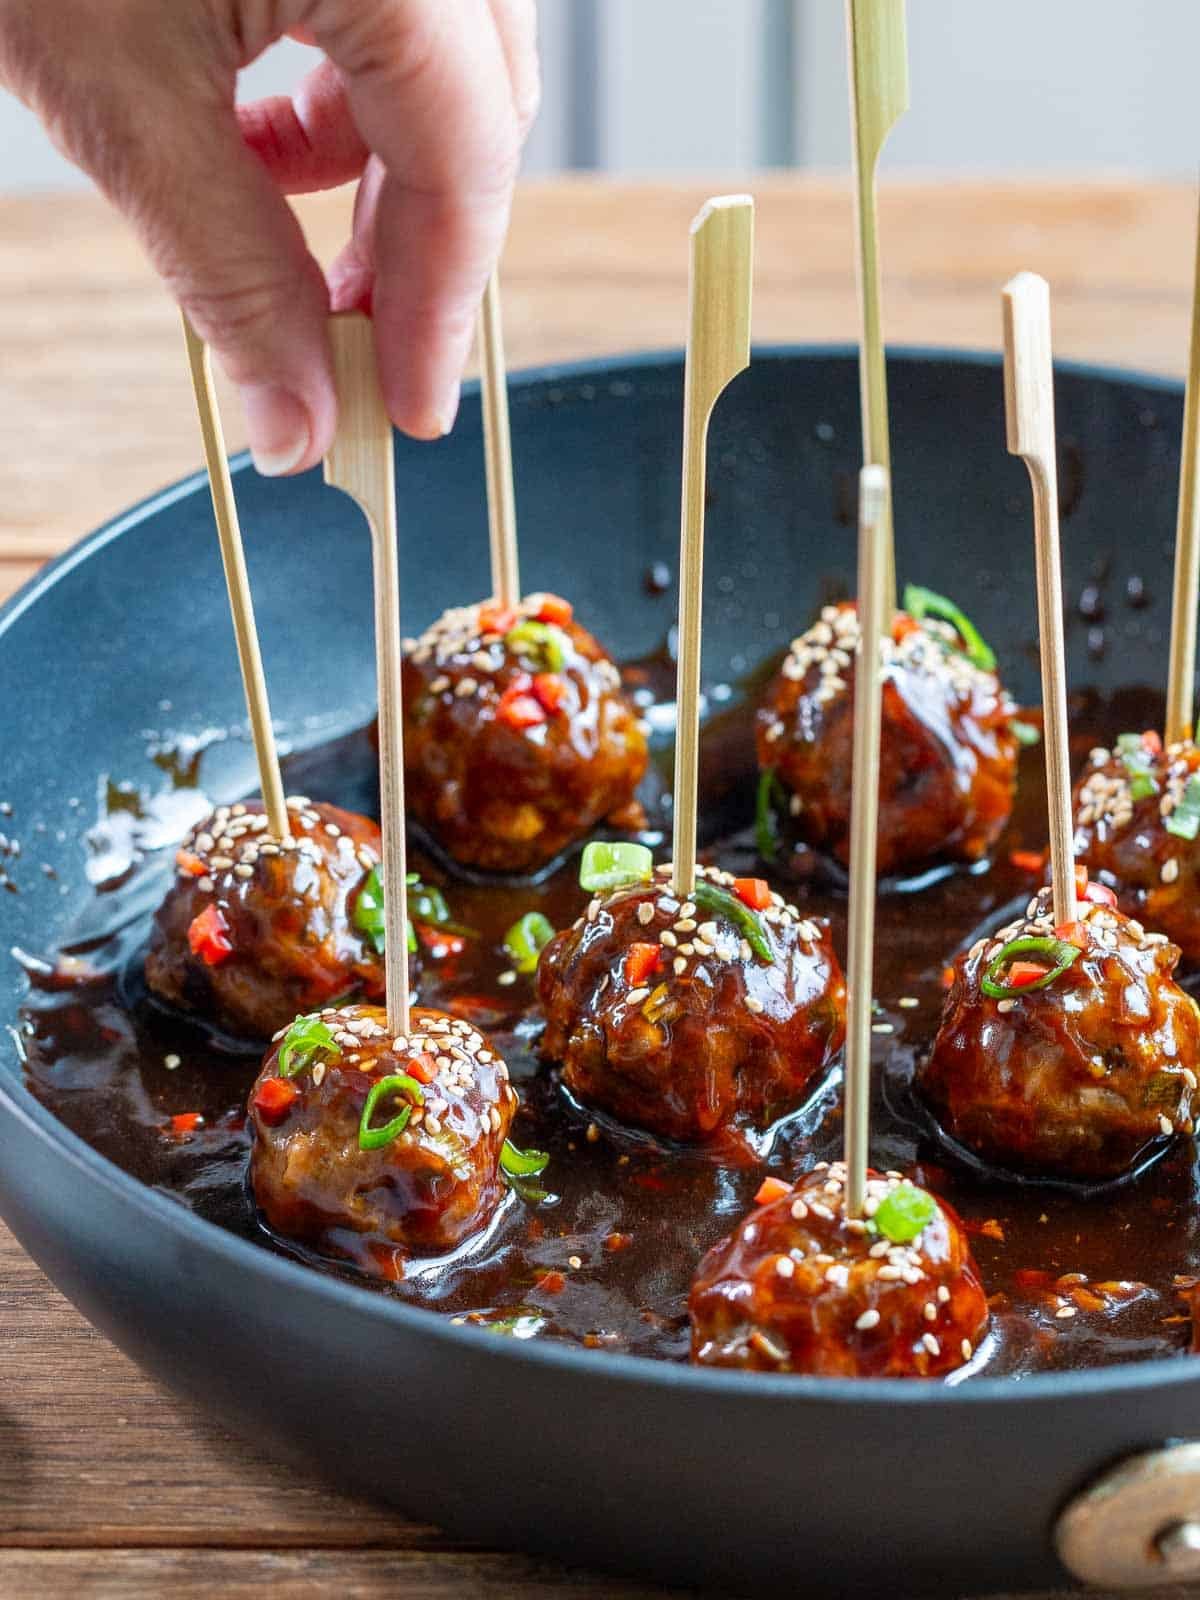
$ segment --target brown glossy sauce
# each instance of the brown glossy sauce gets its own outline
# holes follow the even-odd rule
[[[698,1258],[746,1212],[766,1171],[790,1177],[841,1152],[839,1075],[763,1143],[763,1160],[737,1169],[695,1150],[668,1149],[573,1106],[535,1049],[539,1028],[530,977],[504,985],[503,932],[526,910],[541,909],[558,928],[575,918],[584,902],[575,855],[539,885],[482,885],[452,880],[417,843],[414,864],[428,880],[444,882],[454,918],[480,932],[461,957],[426,964],[420,1000],[462,1015],[493,1035],[523,1096],[513,1139],[549,1152],[544,1201],[531,1205],[511,1193],[485,1235],[447,1259],[413,1261],[403,1283],[382,1284],[269,1237],[247,1196],[244,1103],[260,1062],[150,1001],[139,975],[150,915],[168,883],[171,850],[151,854],[95,899],[70,950],[95,976],[31,965],[32,993],[21,1020],[30,1085],[61,1120],[122,1168],[223,1227],[382,1292],[521,1336],[550,1337],[673,1360],[687,1358],[687,1288]],[[1098,1194],[997,1181],[966,1169],[942,1146],[910,1093],[914,1065],[937,1029],[944,966],[958,949],[1027,901],[1037,882],[1009,862],[1012,849],[1041,848],[1045,839],[1042,750],[1023,752],[1019,803],[989,871],[947,874],[881,895],[877,937],[878,1023],[895,1031],[876,1033],[873,1156],[876,1166],[909,1169],[962,1213],[994,1308],[993,1335],[966,1372],[1015,1373],[1183,1354],[1190,1343],[1190,1322],[1174,1279],[1197,1272],[1200,1252],[1194,1151],[1183,1145],[1131,1182]],[[760,872],[753,851],[754,773],[749,685],[705,727],[702,787],[707,855],[733,871]],[[375,757],[364,733],[290,761],[288,788],[375,815]],[[1158,698],[1131,692],[1112,702],[1080,701],[1074,713],[1076,768],[1090,745],[1160,721]],[[808,910],[832,918],[837,948],[845,948],[845,898],[816,875],[793,892]],[[655,657],[626,671],[648,703],[663,688],[664,662]],[[170,1117],[196,1111],[204,1120],[190,1135],[172,1132]],[[649,786],[653,813],[670,756],[661,752]],[[1064,1274],[1084,1274],[1087,1284],[1055,1284]]]

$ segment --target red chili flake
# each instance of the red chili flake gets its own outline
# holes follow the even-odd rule
[[[754,1203],[758,1205],[766,1205],[778,1200],[791,1192],[792,1186],[777,1177],[766,1177],[754,1195]]]
[[[559,1294],[566,1285],[566,1276],[560,1270],[551,1270],[542,1275],[535,1283],[534,1288],[549,1294]]]
[[[1019,870],[1033,874],[1039,874],[1044,870],[1046,856],[1044,851],[1025,850],[1023,849],[1010,852],[1009,860],[1012,865]]]
[[[170,1119],[171,1131],[177,1137],[184,1137],[194,1132],[203,1119],[202,1114],[196,1111],[174,1114]]]
[[[299,1095],[299,1091],[295,1084],[289,1080],[277,1077],[264,1080],[255,1091],[251,1104],[264,1122],[271,1126],[281,1122]]]
[[[542,599],[542,603],[536,615],[536,620],[545,624],[564,626],[570,623],[573,617],[573,607],[569,602],[552,594],[545,594]]]
[[[210,966],[219,965],[233,953],[233,946],[228,937],[228,924],[221,910],[215,904],[210,904],[193,919],[188,929],[188,939],[191,950]]]
[[[177,867],[185,875],[193,877],[200,877],[205,875],[207,868],[202,859],[191,851],[181,848],[176,851],[175,859]]]
[[[733,885],[734,892],[741,901],[751,909],[758,911],[769,909],[772,903],[770,887],[766,881],[760,878],[736,878]]]

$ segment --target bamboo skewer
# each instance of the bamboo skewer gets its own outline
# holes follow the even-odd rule
[[[1164,735],[1168,745],[1191,739],[1194,733],[1194,688],[1198,610],[1200,598],[1200,221],[1197,232],[1188,374],[1185,396],[1177,520],[1168,685]]]
[[[1073,846],[1057,484],[1049,286],[1039,275],[1022,271],[1003,290],[1005,394],[1007,449],[1025,460],[1033,490],[1040,649],[1044,714],[1054,921],[1059,926],[1076,921],[1077,913]]]
[[[364,315],[353,313],[332,317],[330,324],[338,402],[338,432],[325,460],[325,482],[347,493],[362,510],[371,532],[373,559],[385,927],[385,973],[388,1025],[394,1035],[409,1035],[407,871],[404,796],[401,680],[401,647],[394,470],[392,432],[379,385],[372,326]]]
[[[865,1204],[869,1145],[871,1030],[882,706],[881,640],[888,624],[886,585],[888,474],[881,466],[865,466],[860,473],[859,505],[858,608],[861,641],[856,667],[854,707],[848,945],[848,1009],[845,1066],[845,1117],[846,1215],[860,1218]]]
[[[698,783],[699,711],[707,427],[720,392],[749,364],[753,250],[754,202],[748,195],[711,198],[692,221],[690,233],[689,320],[685,362],[676,728],[673,829],[673,884],[676,895],[685,900],[695,885]]]
[[[201,430],[214,512],[252,738],[256,755],[261,790],[271,833],[278,839],[290,832],[289,822],[238,517],[208,348],[183,316],[183,331]]]
[[[498,271],[492,271],[479,311],[478,342],[481,365],[481,391],[493,598],[503,607],[515,607],[521,599],[506,367],[504,349]]]
[[[861,327],[860,352],[860,395],[864,464],[879,465],[888,471],[885,538],[886,544],[885,591],[889,616],[897,609],[897,591],[890,479],[890,442],[877,235],[876,173],[880,152],[894,124],[909,105],[905,0],[846,0],[857,256],[857,274]]]

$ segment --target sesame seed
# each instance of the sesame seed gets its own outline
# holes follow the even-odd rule
[[[694,949],[696,953],[702,956],[710,956],[713,952],[713,945],[702,938],[698,936],[694,942]]]
[[[164,1056],[164,1067],[168,1070],[176,1070],[181,1064],[181,1057],[177,1054],[171,1053]]]
[[[1003,1014],[1008,1014],[1015,1008],[1016,1002],[1014,998],[1005,998],[997,1002],[997,1011]]]
[[[1056,1318],[1063,1320],[1067,1320],[1072,1318],[1077,1314],[1076,1307],[1064,1305],[1058,1308],[1055,1314]]]
[[[627,1004],[631,1006],[637,1006],[647,999],[650,991],[647,987],[640,987],[629,991],[626,997]]]
[[[669,948],[675,948],[678,944],[678,938],[670,929],[661,931],[659,937],[660,943]]]
[[[1179,860],[1173,857],[1163,863],[1160,873],[1161,881],[1168,884],[1175,882],[1179,875]]]
[[[861,1331],[868,1331],[879,1325],[882,1316],[878,1310],[872,1308],[863,1312],[856,1321],[855,1328]]]
[[[802,1199],[797,1199],[792,1202],[790,1209],[791,1216],[796,1220],[804,1220],[808,1214],[808,1208]]]
[[[872,1025],[871,1031],[876,1034],[887,1035],[894,1033],[895,1029],[893,1024],[886,1022],[880,1022]]]
[[[937,1305],[932,1302],[928,1302],[924,1305],[923,1314],[925,1319],[931,1322],[936,1321],[938,1314]]]
[[[936,1336],[927,1332],[922,1337],[922,1343],[927,1352],[932,1356],[936,1357],[940,1355],[940,1344]]]
[[[206,875],[197,880],[197,887],[200,892],[207,893],[213,892],[214,888],[214,883],[211,877]]]
[[[961,1342],[960,1350],[964,1361],[969,1361],[973,1355],[973,1347],[970,1340],[963,1338]]]
[[[948,1287],[943,1284],[938,1287],[937,1292],[937,1300],[943,1304],[950,1302],[951,1297],[951,1293]]]
[[[589,1123],[586,1132],[586,1137],[588,1142],[594,1143],[598,1141],[600,1137],[600,1129],[594,1121]]]
[[[677,956],[674,960],[673,965],[673,972],[678,976],[683,974],[687,966],[687,962],[685,958],[681,956]]]
[[[1161,1133],[1165,1136],[1170,1136],[1174,1131],[1173,1123],[1164,1115],[1160,1115],[1159,1120],[1159,1126]]]
[[[244,880],[253,877],[253,866],[242,861],[233,867],[233,871],[236,876]]]
[[[898,1006],[902,1009],[916,1009],[919,1005],[919,1001],[916,997],[908,996],[903,996],[898,1001]]]
[[[674,930],[678,933],[690,933],[696,930],[697,924],[694,918],[688,917],[684,917],[674,923]]]
[[[319,1087],[323,1081],[326,1073],[326,1064],[323,1062],[319,1062],[312,1068],[312,1081],[315,1087]]]
[[[636,916],[638,921],[643,927],[647,925],[653,920],[655,912],[653,903],[649,901],[644,901],[638,905]]]
[[[745,1008],[753,1014],[762,1014],[765,1008],[763,1002],[755,996],[751,995],[747,995],[744,1000]]]
[[[795,1264],[788,1256],[780,1256],[775,1260],[775,1271],[781,1278],[790,1279],[794,1276]]]
[[[510,986],[516,982],[517,975],[515,971],[509,970],[499,974],[496,980],[498,984],[505,987]]]
[[[232,858],[224,855],[216,855],[211,858],[210,864],[213,869],[217,871],[224,871],[232,868],[234,864]]]
[[[568,1259],[568,1265],[574,1270],[578,1270],[582,1265],[582,1260],[580,1256],[576,1255],[571,1255]]]

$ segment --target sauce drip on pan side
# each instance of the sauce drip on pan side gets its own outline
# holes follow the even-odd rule
[[[723,1166],[715,1153],[663,1146],[574,1107],[535,1050],[540,1025],[530,976],[512,980],[503,934],[524,912],[539,911],[558,929],[577,917],[589,897],[579,888],[577,851],[539,884],[482,886],[449,879],[416,839],[412,869],[445,888],[454,920],[479,932],[458,954],[426,962],[420,1003],[453,1012],[492,1035],[523,1098],[510,1134],[515,1144],[549,1152],[550,1165],[527,1185],[548,1195],[533,1205],[512,1192],[481,1237],[448,1257],[412,1259],[403,1282],[385,1284],[272,1239],[261,1225],[248,1192],[245,1100],[261,1061],[197,1024],[164,1011],[147,995],[140,973],[149,919],[170,863],[153,857],[89,909],[81,962],[95,978],[38,976],[22,1019],[29,1085],[60,1119],[123,1169],[223,1227],[358,1283],[518,1337],[539,1336],[682,1362],[689,1347],[685,1300],[700,1257],[746,1213],[765,1174],[791,1179],[817,1162],[839,1159],[842,1135],[837,1076],[776,1131],[760,1162]],[[883,894],[878,905],[873,1164],[905,1170],[962,1214],[993,1306],[993,1334],[956,1378],[1117,1363],[1186,1352],[1192,1329],[1174,1279],[1200,1273],[1200,1211],[1191,1151],[1183,1145],[1131,1182],[1098,1196],[1046,1186],[1000,1182],[971,1170],[944,1147],[910,1091],[914,1068],[938,1028],[944,967],[956,951],[1024,906],[1041,881],[1009,860],[1011,852],[1043,847],[1045,814],[1041,751],[1024,751],[1016,813],[999,842],[992,870],[933,874],[921,891]],[[761,874],[754,849],[755,772],[749,713],[744,702],[710,719],[704,734],[702,846],[732,872]],[[288,786],[373,815],[375,752],[364,732],[289,762]],[[1072,720],[1077,771],[1091,746],[1160,721],[1158,697],[1129,691],[1108,702],[1084,698]],[[845,898],[818,879],[790,892],[807,912],[831,917],[836,947],[845,948]],[[119,934],[98,938],[127,903],[138,913]]]

